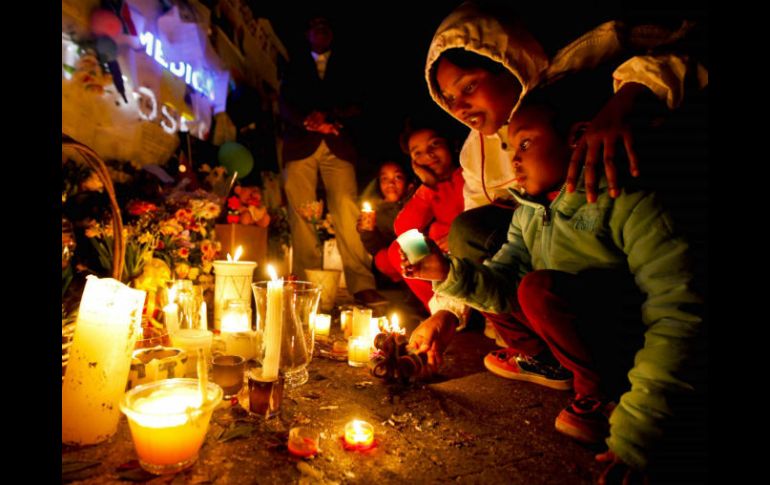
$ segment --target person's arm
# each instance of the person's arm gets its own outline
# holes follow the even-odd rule
[[[512,311],[516,302],[518,284],[526,273],[531,270],[531,257],[523,241],[520,222],[525,210],[530,208],[519,207],[514,214],[508,232],[508,240],[493,257],[480,264],[468,260],[450,257],[448,275],[441,283],[434,283],[434,291],[439,294],[455,298],[474,308],[495,313],[506,313]]]
[[[654,195],[643,196],[638,194],[624,195],[616,201],[610,220],[611,235],[615,243],[627,256],[628,265],[640,290],[648,296],[642,307],[642,318],[647,327],[644,337],[644,345],[635,355],[634,366],[628,374],[631,385],[630,390],[622,395],[619,403],[610,418],[610,436],[607,441],[609,449],[623,463],[636,470],[645,470],[650,452],[661,437],[665,425],[673,416],[671,396],[693,392],[691,358],[696,348],[695,344],[702,330],[702,299],[692,290],[693,279],[686,241],[676,235],[670,216],[663,210]]]

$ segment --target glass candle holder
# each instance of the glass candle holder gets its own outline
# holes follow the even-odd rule
[[[376,224],[376,212],[371,206],[368,202],[364,202],[361,212],[361,229],[368,231],[374,231]]]
[[[313,456],[318,453],[318,441],[319,435],[318,431],[305,427],[295,427],[290,430],[287,445],[289,451],[292,455],[305,458],[308,457]]]
[[[368,365],[370,359],[371,347],[372,343],[368,336],[356,337],[348,341],[348,362],[350,366],[357,367],[362,367]]]
[[[330,330],[331,322],[331,316],[328,314],[317,314],[315,318],[314,324],[315,328],[315,339],[324,341],[328,340]]]
[[[365,451],[371,449],[374,445],[374,427],[369,423],[362,420],[354,419],[345,425],[343,440],[345,448],[350,450]]]
[[[139,386],[127,392],[120,404],[120,409],[127,417],[134,445],[142,468],[154,474],[167,474],[176,473],[192,465],[197,459],[200,448],[205,438],[212,413],[222,399],[223,391],[217,384],[208,382],[206,386],[206,400],[202,403],[198,379],[168,379]]]
[[[225,399],[229,399],[238,394],[243,385],[244,379],[244,372],[245,362],[242,356],[236,355],[221,355],[214,358],[213,363],[213,379],[215,383],[222,387]]]
[[[354,312],[353,306],[345,306],[341,308],[340,315],[340,327],[346,339],[350,337],[352,332],[353,310]]]
[[[399,245],[407,257],[408,260],[412,265],[418,262],[430,253],[430,250],[426,241],[422,233],[416,229],[411,229],[398,236],[397,241]]]

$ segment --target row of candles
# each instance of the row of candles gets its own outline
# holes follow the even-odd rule
[[[164,312],[174,344],[184,348],[191,354],[188,364],[198,369],[198,379],[168,379],[137,388],[123,395],[125,380],[119,376],[127,377],[133,348],[139,333],[142,309],[146,295],[144,291],[132,289],[113,279],[89,277],[83,294],[67,372],[62,386],[62,443],[91,444],[106,440],[116,432],[119,406],[128,417],[137,452],[146,469],[163,474],[168,466],[183,467],[195,461],[214,407],[207,404],[218,403],[222,395],[221,387],[207,382],[207,359],[204,354],[210,350],[213,335],[207,328],[206,307],[201,304],[197,328],[179,328],[179,315],[190,315],[189,309],[179,314],[180,299],[172,297]],[[261,377],[268,379],[278,377],[283,282],[271,270],[271,279],[268,283],[267,324],[264,330],[265,351]],[[350,323],[355,332],[351,349],[366,348],[354,361],[368,361],[372,337],[367,330],[375,326],[370,312],[363,311]],[[356,419],[344,433],[344,442],[355,449],[365,449],[373,443],[373,430]],[[214,263],[218,282],[220,276],[232,276],[234,267],[240,273],[247,268],[248,278],[245,288],[249,288],[255,263],[231,261],[219,262]],[[220,300],[234,291],[241,297],[241,289],[217,284],[215,316],[222,316]],[[244,327],[226,322],[220,318],[218,322],[224,334],[235,333]],[[328,333],[330,318],[318,318],[320,334]],[[190,449],[190,463],[183,463],[179,456],[188,454]],[[189,381],[195,382],[196,391],[191,391]],[[180,448],[181,440],[187,444]]]

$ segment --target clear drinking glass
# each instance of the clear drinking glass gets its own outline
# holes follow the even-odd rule
[[[290,389],[304,384],[308,379],[308,373],[306,368],[312,358],[314,338],[314,322],[321,294],[321,290],[319,286],[313,283],[304,281],[284,281],[282,288],[282,318],[281,323],[279,372],[284,375],[286,388]],[[267,281],[251,283],[256,304],[257,361],[263,363],[267,343],[265,339],[266,319],[268,302],[267,293]]]

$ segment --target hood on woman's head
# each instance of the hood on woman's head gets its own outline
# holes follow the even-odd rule
[[[538,83],[539,78],[548,66],[548,58],[542,47],[526,29],[515,20],[511,12],[494,12],[489,8],[483,8],[467,1],[449,14],[442,22],[433,37],[426,60],[425,73],[428,89],[433,100],[447,112],[452,113],[437,84],[436,73],[439,60],[446,51],[452,49],[461,49],[478,55],[502,66],[510,72],[521,84],[521,96],[525,95],[530,88]],[[460,120],[472,128],[465,120]]]

